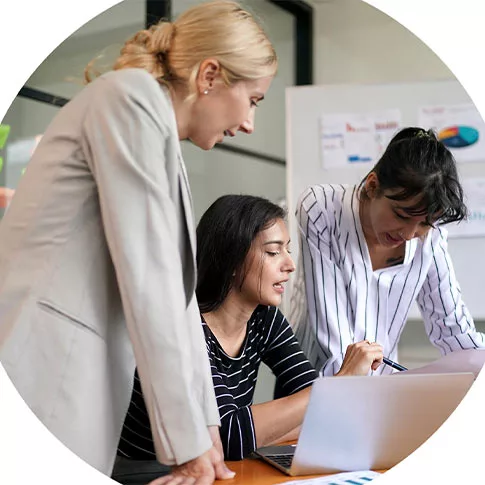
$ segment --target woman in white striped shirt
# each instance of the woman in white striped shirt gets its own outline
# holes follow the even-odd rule
[[[417,128],[405,128],[395,135],[378,163],[358,186],[329,185],[313,185],[301,195],[296,212],[301,250],[301,262],[292,297],[290,319],[294,324],[295,333],[310,362],[325,375],[334,375],[341,365],[346,347],[351,343],[366,339],[380,344],[390,359],[397,360],[397,345],[412,303],[417,300],[429,339],[443,354],[462,349],[485,347],[484,335],[476,331],[472,317],[462,299],[460,290],[447,249],[447,233],[442,225],[465,219],[466,210],[453,156],[433,132]],[[376,371],[380,374],[391,373],[394,369],[384,365]]]

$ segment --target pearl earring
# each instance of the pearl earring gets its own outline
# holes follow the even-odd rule
[[[203,94],[207,95],[209,92],[209,90],[207,89],[203,91]]]

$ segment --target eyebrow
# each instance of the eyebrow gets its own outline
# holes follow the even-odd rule
[[[413,205],[415,206],[393,206],[394,211],[398,210],[404,213],[408,216],[413,217],[425,216],[429,213],[427,211],[424,207],[417,205]]]
[[[271,240],[273,241],[268,241],[262,244],[265,245],[269,245],[273,244],[284,245],[285,243],[284,241],[280,240]],[[288,240],[286,244],[290,244],[291,240]]]

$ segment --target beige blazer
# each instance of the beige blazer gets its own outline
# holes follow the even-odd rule
[[[132,388],[136,360],[152,426],[158,459],[167,464],[184,463],[212,447],[206,426],[220,424],[200,319],[194,295],[196,279],[194,226],[191,197],[177,133],[176,123],[169,95],[145,70],[127,69],[106,74],[90,84],[57,114],[38,146],[0,228],[0,360],[22,397],[46,427],[74,452],[100,471],[110,475]]]

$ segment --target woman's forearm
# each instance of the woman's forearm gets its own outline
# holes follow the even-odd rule
[[[257,447],[265,446],[273,444],[298,438],[299,428],[303,419],[308,403],[311,386],[303,390],[289,396],[264,403],[251,406],[251,410],[255,429]]]

